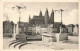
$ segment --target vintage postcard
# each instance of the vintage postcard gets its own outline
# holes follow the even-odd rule
[[[3,50],[15,49],[15,50],[17,49],[22,50],[22,49],[26,50],[30,49],[34,50],[33,49],[41,50],[46,49],[51,49],[52,51],[55,50],[64,50],[66,49],[71,50],[69,49],[75,50],[79,50],[79,18],[78,14],[79,10],[79,2],[3,2],[3,13],[2,26],[3,26],[2,28],[3,32],[2,30],[3,40]]]

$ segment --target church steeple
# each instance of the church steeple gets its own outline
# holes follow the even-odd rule
[[[52,10],[50,20],[51,23],[54,23],[54,12],[52,8]]]
[[[29,14],[29,19],[31,19],[30,16]]]
[[[31,18],[29,14],[29,24],[31,22]]]
[[[49,17],[49,13],[47,7],[46,9],[45,16]]]
[[[42,11],[40,10],[39,16],[42,16]]]
[[[46,26],[49,22],[49,13],[47,8],[46,7],[45,18],[45,24]]]

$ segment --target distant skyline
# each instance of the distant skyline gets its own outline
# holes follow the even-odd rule
[[[63,11],[62,18],[63,18],[62,21],[63,19],[63,24],[67,24],[65,25],[70,24],[78,24],[79,22],[78,18],[79,20],[78,15],[78,2],[4,2],[3,9],[3,17],[4,19],[2,20],[6,20],[6,16],[8,16],[10,21],[14,21],[12,22],[17,23],[19,20],[19,14],[17,10],[18,9],[14,9],[13,11],[12,7],[17,5],[26,6],[26,10],[23,10],[21,13],[21,21],[26,22],[28,22],[29,16],[29,14],[32,19],[33,17],[33,16],[37,15],[38,16],[41,9],[43,17],[45,14],[46,8],[47,8],[49,12],[49,17],[51,15],[52,9],[54,10],[58,10],[62,9],[66,11]],[[61,22],[61,13],[59,12],[55,12],[54,16],[55,15],[54,17],[55,21],[56,22]]]

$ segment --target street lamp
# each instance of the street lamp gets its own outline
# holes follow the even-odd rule
[[[62,23],[62,12],[65,11],[61,9],[59,10],[54,10],[56,13],[56,11],[60,11],[61,13],[61,25]]]
[[[14,9],[18,9],[17,10],[19,14],[19,23],[18,27],[20,27],[21,15],[21,11],[22,9],[26,9],[26,6],[19,6],[17,5],[11,8],[14,10]],[[20,32],[20,29],[19,30]],[[18,31],[18,33],[19,33],[19,32]]]
[[[12,7],[14,9],[12,10],[17,9],[19,13],[19,23],[21,20],[20,21],[21,17],[21,11],[22,9],[26,9],[26,6],[20,6],[16,5],[18,6]]]
[[[60,9],[61,13],[61,25],[62,23],[62,12],[65,10]]]
[[[60,32],[60,34],[62,30],[61,27],[63,23],[62,20],[62,12],[65,10],[61,9],[59,10],[54,10],[56,11],[60,11],[61,13],[61,21]],[[66,8],[66,10],[67,10],[67,9]]]

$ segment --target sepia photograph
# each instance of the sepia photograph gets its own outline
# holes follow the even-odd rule
[[[79,8],[78,10],[79,3],[77,2],[4,2],[3,5],[3,49],[48,49],[57,50],[72,49],[79,49],[79,21],[78,12]]]

